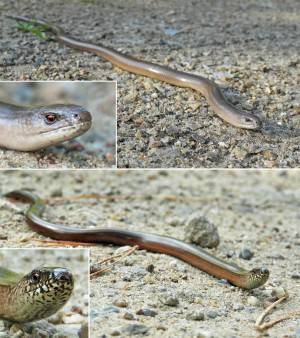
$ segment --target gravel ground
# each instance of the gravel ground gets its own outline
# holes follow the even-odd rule
[[[73,140],[35,152],[22,152],[0,149],[0,168],[92,168],[115,167],[116,163],[115,155],[116,153],[116,82],[26,82],[0,82],[0,101],[11,103],[23,106],[35,106],[46,105],[56,103],[70,103],[80,105],[89,110],[92,115],[92,126],[87,132]]]
[[[15,23],[1,16],[0,74],[3,80],[36,79],[99,79],[118,80],[119,95],[118,104],[118,167],[298,167],[300,162],[299,141],[300,137],[299,100],[299,44],[300,3],[296,0],[240,1],[236,0],[190,1],[170,0],[166,1],[150,0],[146,1],[130,0],[107,1],[89,0],[67,2],[48,0],[46,7],[43,2],[31,0],[25,1],[0,0],[0,15],[8,13],[41,17],[59,24],[79,38],[107,45],[142,59],[168,65],[176,69],[202,75],[214,80],[223,87],[226,96],[234,105],[257,114],[263,120],[264,126],[260,132],[241,130],[230,126],[219,119],[208,106],[206,101],[200,94],[122,71],[96,56],[74,51],[53,42],[41,41],[31,35],[17,31]]]
[[[219,229],[220,241],[218,248],[209,249],[211,253],[247,268],[266,266],[272,273],[267,284],[252,291],[244,291],[216,279],[174,258],[161,254],[138,251],[116,264],[113,268],[91,283],[92,337],[129,336],[172,337],[258,337],[295,338],[299,336],[299,319],[292,319],[277,325],[265,334],[258,334],[254,328],[254,321],[272,299],[271,293],[283,287],[290,293],[290,299],[280,307],[272,317],[298,309],[300,300],[299,288],[300,256],[299,210],[300,204],[299,171],[181,171],[146,171],[58,172],[7,172],[0,173],[1,184],[0,193],[17,188],[29,188],[45,197],[77,195],[81,193],[99,193],[105,196],[101,201],[88,200],[61,202],[46,210],[45,217],[50,220],[88,228],[111,226],[144,231],[167,235],[182,239],[186,236],[188,219],[195,214],[204,216]],[[23,212],[25,206],[0,199],[1,225],[1,246],[31,246],[38,245],[34,238],[40,237],[31,231],[26,224]],[[118,247],[107,245],[92,246],[92,263],[120,252]]]
[[[6,322],[4,327],[2,321],[0,324],[0,337],[4,338],[13,337],[27,338],[32,337],[41,337],[72,338],[79,337],[79,332],[82,326],[88,322],[88,308],[89,298],[87,293],[88,287],[88,265],[89,255],[88,250],[77,249],[73,250],[67,249],[7,249],[0,249],[0,265],[17,272],[27,274],[35,268],[43,266],[58,266],[68,268],[72,273],[75,279],[74,292],[67,304],[58,312],[46,320],[39,321],[21,326]]]

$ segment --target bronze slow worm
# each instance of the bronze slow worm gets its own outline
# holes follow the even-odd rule
[[[34,151],[72,139],[84,133],[90,128],[92,119],[91,114],[85,109],[77,105],[65,104],[60,104],[36,107],[26,107],[13,105],[8,103],[0,102],[0,147],[20,151]]]
[[[0,319],[4,319],[12,322],[21,323],[26,323],[43,319],[52,315],[58,311],[69,299],[72,293],[74,285],[74,279],[72,274],[68,269],[60,267],[40,267],[33,270],[29,273],[25,275],[19,274],[0,266]],[[12,250],[11,254],[14,254]]]
[[[119,245],[137,245],[139,248],[154,252],[167,254],[176,257],[217,278],[225,279],[235,286],[245,289],[251,289],[256,288],[262,285],[268,280],[269,272],[266,268],[256,268],[249,271],[238,266],[220,259],[214,256],[200,248],[173,238],[159,235],[125,230],[114,228],[84,229],[80,229],[52,223],[47,221],[42,217],[45,205],[42,199],[35,195],[27,191],[13,191],[5,195],[6,197],[20,200],[30,203],[31,205],[26,213],[27,220],[31,228],[35,231],[45,236],[58,240],[86,242],[89,243],[109,243]]]
[[[20,21],[29,22],[36,25],[42,25],[45,30],[52,32],[53,36],[55,40],[72,48],[93,53],[109,61],[120,68],[130,72],[166,82],[176,86],[191,88],[201,93],[207,100],[209,104],[217,115],[224,120],[234,126],[240,128],[256,130],[261,128],[261,122],[259,118],[249,113],[238,110],[226,100],[217,84],[210,80],[201,76],[174,70],[166,66],[158,65],[150,62],[142,61],[130,56],[121,53],[112,48],[81,41],[66,34],[61,28],[48,23],[42,20],[33,20],[23,17],[9,15],[10,18]]]

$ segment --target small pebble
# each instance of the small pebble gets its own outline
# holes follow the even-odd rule
[[[241,250],[239,254],[239,257],[245,260],[250,260],[253,256],[254,255],[253,252],[246,248],[245,248]]]
[[[69,316],[64,316],[63,319],[63,323],[68,324],[76,324],[80,323],[80,324],[84,322],[84,320],[85,320],[83,316],[79,314],[72,314]]]
[[[152,264],[148,264],[150,265],[147,265],[146,270],[151,273],[153,273],[155,268],[156,267]]]
[[[52,196],[50,197],[61,197],[63,196],[63,192],[61,188],[56,188],[58,189],[53,190],[50,195]]]
[[[201,330],[197,330],[193,335],[193,337],[198,338],[214,338],[214,335],[209,331]]]
[[[186,266],[183,265],[180,261],[176,260],[172,260],[169,264],[170,267],[181,272],[187,272],[187,270]]]
[[[166,331],[167,329],[167,327],[161,324],[158,324],[156,327],[157,331],[158,330]]]
[[[298,279],[296,280],[300,279],[300,273],[293,273],[291,276],[292,279]]]
[[[155,317],[158,313],[156,311],[146,308],[142,309],[139,309],[136,313],[137,315],[141,315],[146,316]]]
[[[244,305],[240,304],[234,304],[233,306],[233,310],[236,311],[240,311],[244,309]]]
[[[112,330],[114,331],[111,331],[110,335],[113,336],[117,336],[121,335],[121,332],[119,330],[115,329]]]
[[[216,311],[212,310],[207,312],[207,317],[210,318],[214,319],[215,318],[219,315],[218,314]]]
[[[175,307],[176,306],[179,304],[179,301],[177,297],[172,295],[163,295],[160,299],[161,302],[166,305],[169,306]]]
[[[249,296],[247,299],[247,303],[252,306],[257,306],[259,303],[259,299],[257,297],[253,296]]]
[[[131,312],[127,311],[126,311],[123,316],[123,318],[129,320],[133,320],[134,318],[134,316]]]
[[[286,294],[286,290],[282,287],[276,287],[272,289],[272,295],[277,297],[278,299],[284,297]]]
[[[186,319],[191,320],[199,321],[204,320],[205,317],[203,312],[199,310],[197,310],[187,314]]]
[[[106,316],[107,316],[113,313],[120,313],[120,311],[118,307],[114,306],[108,306],[101,309],[92,309],[91,312],[91,319],[93,320],[99,317]]]
[[[149,330],[149,328],[147,326],[139,324],[130,324],[128,325],[122,329],[122,331],[124,334],[131,335],[142,335],[146,334]]]
[[[111,303],[115,306],[122,308],[126,308],[128,305],[126,301],[124,300],[118,300],[118,299],[112,302],[114,303]]]
[[[264,290],[262,290],[262,294],[268,298],[272,297],[272,290],[273,292],[272,288],[267,288]]]

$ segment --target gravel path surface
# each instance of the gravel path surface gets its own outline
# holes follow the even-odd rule
[[[0,323],[0,337],[4,338],[9,337],[16,337],[25,338],[34,337],[73,338],[79,337],[79,332],[82,326],[88,322],[88,277],[89,255],[88,250],[78,249],[73,250],[65,249],[34,249],[0,249],[0,265],[17,272],[27,274],[35,268],[46,266],[53,266],[66,267],[72,272],[75,281],[73,294],[65,306],[54,315],[45,320],[27,324],[23,326],[6,322],[4,327],[2,320]]]
[[[89,168],[116,167],[116,82],[110,82],[29,82],[0,82],[0,101],[11,103],[22,106],[31,107],[61,103],[65,104],[67,103],[76,104],[86,108],[92,115],[92,126],[87,132],[73,140],[35,152],[21,152],[3,149],[0,149],[0,168]]]
[[[118,167],[298,167],[300,162],[299,141],[300,137],[299,100],[299,43],[300,3],[296,0],[240,1],[236,0],[190,1],[170,0],[166,1],[152,0],[145,2],[134,0],[122,0],[111,2],[97,0],[64,2],[57,0],[49,0],[46,4],[32,0],[12,3],[8,0],[0,0],[0,11],[2,28],[0,34],[0,79],[99,79],[118,80],[119,95],[118,108]],[[122,71],[96,56],[74,51],[53,42],[40,41],[31,35],[17,31],[15,23],[2,16],[7,13],[41,17],[59,24],[79,38],[107,45],[142,59],[168,65],[176,69],[202,75],[214,80],[223,87],[226,96],[234,105],[257,114],[265,122],[262,131],[256,132],[241,130],[230,126],[219,119],[208,106],[206,101],[200,94]]]
[[[300,191],[299,187],[300,171],[189,171],[149,171],[57,172],[4,172],[0,173],[1,184],[0,193],[17,188],[30,188],[44,197],[77,195],[83,193],[99,193],[105,195],[102,201],[86,200],[59,203],[47,208],[45,215],[48,220],[89,228],[112,226],[167,235],[181,239],[185,238],[188,220],[194,215],[203,215],[218,228],[220,239],[219,248],[209,249],[212,253],[246,268],[267,267],[271,272],[269,283],[258,289],[247,292],[231,286],[167,255],[138,251],[121,261],[91,284],[92,328],[92,337],[128,336],[171,337],[260,337],[254,328],[254,321],[273,298],[272,294],[286,288],[290,294],[290,299],[273,314],[272,318],[299,308],[300,297],[299,293],[300,265],[299,247],[300,243],[299,223]],[[31,231],[26,224],[23,212],[25,206],[0,199],[1,225],[1,246],[30,246],[41,245],[32,239],[41,237]],[[295,338],[299,333],[299,319],[292,319],[277,325],[268,331],[269,337]],[[92,248],[92,262],[108,257],[119,252],[118,246],[99,245]]]

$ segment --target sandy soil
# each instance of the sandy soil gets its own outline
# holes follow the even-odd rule
[[[240,1],[204,0],[185,2],[179,0],[157,1],[122,0],[111,2],[97,0],[64,2],[57,0],[49,0],[46,7],[43,2],[29,1],[12,3],[8,0],[0,0],[1,25],[0,66],[1,79],[99,79],[118,80],[119,95],[118,142],[118,166],[126,167],[298,167],[300,162],[299,141],[300,134],[299,93],[296,89],[299,85],[299,41],[297,33],[299,29],[299,0]],[[257,115],[263,120],[263,129],[259,132],[241,130],[230,126],[217,118],[200,94],[122,71],[96,56],[71,50],[56,43],[41,41],[31,35],[17,31],[15,23],[2,16],[7,13],[41,17],[59,24],[74,35],[82,39],[104,44],[142,59],[168,65],[176,69],[202,75],[214,80],[224,88],[225,95],[234,105]]]
[[[67,103],[76,104],[86,108],[92,114],[92,126],[87,132],[73,140],[35,152],[23,152],[0,149],[0,168],[91,168],[116,167],[116,82],[73,82],[69,81],[65,82],[25,82],[0,82],[0,101],[27,107],[36,107],[40,106],[60,103],[67,104]]]
[[[88,250],[76,249],[72,250],[68,249],[63,249],[59,250],[55,249],[0,249],[0,265],[19,273],[24,274],[28,273],[35,268],[46,266],[55,266],[66,267],[72,272],[75,281],[73,294],[67,304],[57,313],[46,320],[28,324],[23,329],[26,333],[29,328],[33,327],[35,331],[31,333],[37,337],[74,337],[79,337],[78,332],[83,324],[88,322],[88,280],[89,254]],[[10,324],[10,329],[7,333],[11,337],[18,334],[18,337],[32,337],[30,334],[26,335],[20,335],[20,333],[15,325]],[[1,337],[5,337],[5,330],[0,330]],[[49,335],[42,335],[45,328]],[[55,324],[54,328],[48,321]],[[54,330],[53,334],[48,333]]]
[[[91,288],[92,324],[92,337],[129,336],[135,333],[137,337],[263,337],[254,328],[254,321],[270,301],[272,290],[282,286],[290,292],[290,299],[278,309],[272,318],[289,311],[299,309],[299,277],[300,261],[299,208],[300,192],[299,187],[300,171],[294,171],[179,171],[146,171],[60,172],[8,172],[0,173],[1,193],[17,188],[29,188],[44,197],[56,196],[58,190],[62,190],[63,196],[77,195],[81,193],[99,193],[105,196],[102,201],[84,200],[73,202],[62,202],[47,208],[45,217],[50,220],[91,229],[98,227],[116,226],[126,229],[134,229],[167,235],[181,239],[185,236],[187,220],[195,212],[200,213],[218,227],[221,240],[219,247],[209,252],[247,268],[266,267],[272,272],[266,285],[252,291],[244,291],[220,281],[180,261],[166,255],[139,251],[118,263],[111,270],[92,282]],[[42,238],[29,229],[25,221],[23,211],[27,207],[21,204],[15,205],[1,198],[1,246],[40,246],[33,238]],[[299,333],[299,319],[292,319],[277,325],[265,334],[270,337],[295,338]],[[92,262],[118,253],[118,246],[99,245],[92,248]],[[238,254],[247,248],[255,255],[249,260],[240,259]],[[141,314],[145,309],[154,316],[146,316]]]

